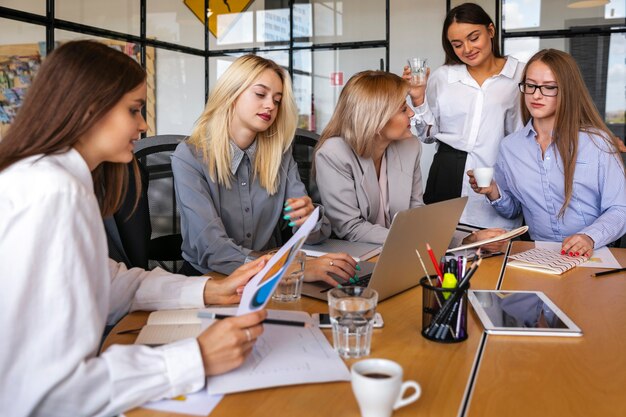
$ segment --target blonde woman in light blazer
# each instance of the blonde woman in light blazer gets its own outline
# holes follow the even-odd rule
[[[352,241],[382,244],[386,238],[393,216],[399,211],[423,205],[423,188],[420,167],[421,143],[410,133],[410,119],[414,113],[406,104],[405,99],[409,85],[397,75],[380,71],[364,71],[353,76],[341,92],[334,114],[322,134],[315,153],[315,175],[321,198],[334,233],[340,238]]]
[[[423,205],[423,186],[420,168],[421,144],[410,132],[410,119],[414,114],[405,99],[409,86],[406,81],[396,75],[380,71],[364,71],[354,75],[342,90],[334,113],[322,134],[315,153],[315,175],[321,198],[333,231],[339,238],[351,241],[383,244],[388,234],[392,219],[397,212]],[[489,238],[505,232],[505,230],[496,228],[476,231],[470,235],[457,231],[452,242],[453,246]],[[484,250],[498,250],[495,246],[485,246]]]

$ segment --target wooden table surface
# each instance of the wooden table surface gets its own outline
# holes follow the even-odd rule
[[[385,320],[384,328],[374,330],[370,357],[391,359],[400,363],[404,370],[404,378],[416,380],[422,387],[422,395],[418,401],[396,411],[393,416],[457,416],[462,409],[467,395],[468,383],[477,359],[477,353],[484,338],[482,327],[474,314],[468,314],[468,340],[454,344],[443,344],[430,341],[421,336],[421,317],[422,291],[419,286],[381,302],[377,308]],[[336,382],[282,387],[228,395],[224,398],[211,414],[212,417],[249,415],[260,416],[359,416],[359,410],[349,382]],[[484,260],[472,281],[472,289],[494,289],[498,280],[504,257],[500,256]],[[147,321],[148,312],[136,312],[130,314],[117,324],[106,340],[103,349],[115,343],[124,344],[133,344],[136,334],[116,335],[119,331],[140,327]],[[298,310],[312,312],[328,312],[327,303],[305,297],[294,303],[270,303],[267,308]],[[129,417],[152,416],[179,416],[179,414],[158,412],[144,409],[137,409],[124,414]],[[332,344],[332,336],[330,330],[323,331]],[[345,364],[349,366],[356,360],[347,360]]]
[[[547,337],[489,336],[480,362],[473,392],[469,402],[468,416],[626,416],[626,273],[591,278],[594,269],[578,267],[558,277],[514,268],[507,268],[501,286],[505,290],[538,290],[543,292],[583,330],[581,338]],[[612,249],[613,253],[622,266],[626,265],[626,249]],[[512,253],[531,248],[534,244],[527,242],[513,242]]]

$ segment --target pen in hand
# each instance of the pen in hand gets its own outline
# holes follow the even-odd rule
[[[283,325],[299,327],[311,327],[310,323],[295,321],[268,318],[262,321],[263,324],[268,324]],[[200,311],[196,314],[198,318],[213,319],[224,319],[235,316],[230,315],[214,313],[212,312]]]

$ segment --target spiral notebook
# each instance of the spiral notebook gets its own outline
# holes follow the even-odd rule
[[[585,262],[587,258],[581,257],[573,257],[562,255],[558,252],[553,250],[541,248],[534,248],[508,257],[507,266],[531,270],[537,272],[559,275]]]

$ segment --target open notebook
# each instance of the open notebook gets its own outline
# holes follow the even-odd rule
[[[581,257],[573,257],[562,255],[557,251],[549,249],[539,248],[534,248],[514,255],[510,255],[507,262],[507,266],[515,267],[534,271],[544,273],[559,275],[585,262],[587,258]]]

